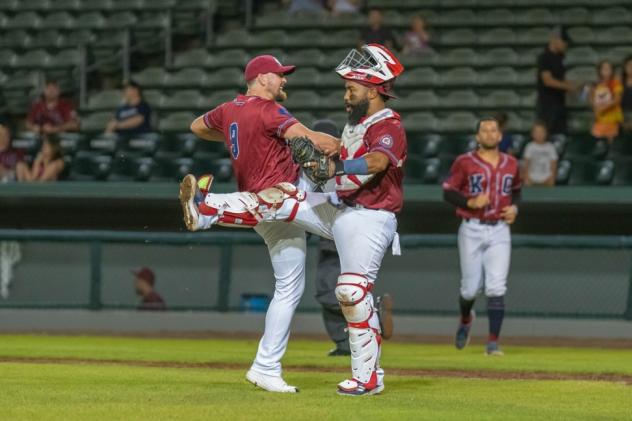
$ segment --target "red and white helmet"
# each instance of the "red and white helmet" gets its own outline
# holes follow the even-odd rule
[[[392,82],[397,77],[403,72],[404,68],[394,54],[385,47],[379,44],[369,44],[361,47],[360,51],[356,49],[351,50],[343,61],[339,64],[335,70],[342,78],[358,82],[364,84],[377,85],[375,86],[384,85],[389,88],[382,92],[388,96],[392,96],[388,91]]]

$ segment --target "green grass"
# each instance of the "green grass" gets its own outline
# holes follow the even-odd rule
[[[278,395],[257,390],[244,381],[245,369],[169,368],[90,364],[56,364],[0,363],[0,419],[15,420],[79,419],[84,420],[162,420],[273,419],[308,420],[347,419],[512,420],[559,420],[632,419],[632,387],[622,383],[581,381],[491,380],[388,375],[388,367],[442,369],[535,371],[632,374],[632,351],[592,349],[506,347],[506,358],[485,358],[482,346],[472,346],[462,352],[455,351],[451,346],[390,343],[385,344],[383,363],[387,371],[386,390],[381,396],[354,398],[336,396],[335,387],[344,374],[311,371],[304,366],[333,367],[348,367],[348,359],[324,357],[329,345],[326,341],[292,341],[284,362],[287,367],[304,367],[286,370],[285,380],[302,388],[298,395]],[[210,362],[248,365],[254,355],[258,343],[253,340],[137,339],[133,338],[33,336],[0,335],[0,357],[24,357],[132,360],[191,363]]]

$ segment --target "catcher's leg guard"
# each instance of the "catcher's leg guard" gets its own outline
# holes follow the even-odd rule
[[[379,327],[379,322],[375,311],[372,294],[370,292],[372,285],[363,275],[345,273],[340,275],[337,286],[335,290],[336,296],[341,305],[342,311],[348,323],[352,371],[353,378],[342,382],[338,386],[339,394],[358,395],[379,393],[383,389],[382,376],[378,376],[381,337]]]

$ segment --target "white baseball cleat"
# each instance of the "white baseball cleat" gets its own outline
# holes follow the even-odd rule
[[[256,386],[270,392],[285,393],[296,393],[300,390],[297,387],[289,385],[285,382],[281,376],[272,376],[257,372],[251,369],[247,372],[246,377],[247,380]]]
[[[189,231],[197,231],[199,228],[199,213],[197,207],[194,202],[197,186],[197,179],[191,174],[187,174],[180,184],[179,196],[182,208],[184,223]]]

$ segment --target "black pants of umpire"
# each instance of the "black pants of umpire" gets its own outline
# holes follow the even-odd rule
[[[316,299],[322,305],[323,318],[326,330],[329,336],[336,345],[337,349],[349,351],[348,333],[346,331],[347,323],[341,310],[340,305],[335,295],[335,290],[340,272],[340,266],[339,257],[333,241],[321,239],[319,247],[319,257],[316,275]]]

